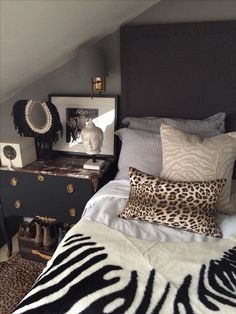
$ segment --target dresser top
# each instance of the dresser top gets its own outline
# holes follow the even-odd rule
[[[73,177],[81,179],[94,179],[102,177],[110,165],[112,161],[105,161],[104,165],[101,170],[87,170],[83,169],[83,164],[89,159],[78,157],[80,158],[72,157],[58,157],[48,160],[38,160],[22,168],[7,169],[9,167],[0,167],[0,170],[12,171],[28,173],[32,173],[48,175],[59,176],[64,176]]]

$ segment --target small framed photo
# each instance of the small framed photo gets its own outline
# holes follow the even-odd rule
[[[53,150],[69,153],[71,154],[86,155],[86,151],[81,138],[80,134],[87,121],[92,120],[96,126],[102,129],[103,133],[103,144],[101,148],[101,152],[97,155],[106,156],[115,156],[115,145],[114,134],[116,126],[117,114],[117,96],[102,96],[96,97],[77,95],[65,95],[51,94],[49,97],[49,101],[53,103],[57,108],[63,128],[63,136],[53,146]]]

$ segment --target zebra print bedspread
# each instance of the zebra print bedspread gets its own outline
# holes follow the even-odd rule
[[[115,314],[126,313],[134,314],[179,313],[199,313],[203,314],[212,313],[236,313],[236,239],[232,238],[211,244],[198,242],[190,243],[169,243],[151,242],[129,237],[100,223],[82,221],[70,230],[44,271],[28,294],[22,301],[14,313],[73,313],[90,314],[111,313]]]

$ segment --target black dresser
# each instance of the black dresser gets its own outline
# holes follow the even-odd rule
[[[102,169],[98,171],[92,170],[83,170],[83,164],[88,160],[84,158],[59,157],[52,160],[39,160],[23,168],[18,168],[13,170],[9,170],[5,167],[0,167],[0,182],[1,210],[0,215],[2,232],[5,236],[10,254],[12,250],[11,240],[6,223],[7,217],[26,217],[43,216],[55,218],[59,222],[73,224],[77,222],[80,218],[87,202],[94,194],[99,189],[106,183],[114,177],[114,163],[111,161],[106,161]]]

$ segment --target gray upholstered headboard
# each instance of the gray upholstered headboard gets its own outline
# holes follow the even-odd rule
[[[157,116],[190,118],[201,119],[220,111],[226,112],[228,116],[226,122],[227,130],[236,130],[236,21],[229,21],[225,22],[214,22],[133,26],[126,26],[121,29],[121,95],[120,118],[127,116]]]

